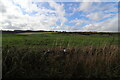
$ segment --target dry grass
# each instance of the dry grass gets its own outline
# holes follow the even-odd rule
[[[89,78],[93,77],[98,78],[105,78],[120,77],[120,55],[118,49],[119,47],[115,45],[107,45],[99,47],[94,46],[80,47],[66,47],[68,48],[60,47],[55,47],[47,49],[43,49],[45,50],[38,48],[34,49],[28,48],[20,48],[13,46],[11,47],[7,46],[3,48],[3,78],[56,78]],[[62,51],[66,48],[66,52]]]

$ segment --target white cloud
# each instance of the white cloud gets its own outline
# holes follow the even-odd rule
[[[85,21],[75,18],[77,19],[75,19],[69,22],[71,23],[75,23],[75,26],[79,26]]]
[[[90,24],[87,25],[82,28],[83,31],[96,31],[103,32],[101,31],[110,32],[118,32],[118,16],[115,16],[114,18],[106,20],[106,21],[98,23]]]
[[[87,14],[89,15],[85,16],[93,20],[100,20],[103,16],[103,14],[99,12],[94,12],[96,13]]]
[[[84,15],[84,16],[90,18],[92,20],[99,20],[104,18],[109,17],[114,14],[110,13],[112,14],[104,14],[107,13],[114,12],[118,12],[117,6],[116,8],[115,6],[119,3],[113,3],[115,4],[111,3],[108,3],[106,4],[102,2],[81,2],[78,9],[77,10],[77,11],[81,11],[87,13],[85,14]]]
[[[76,19],[70,21],[70,23],[75,23],[75,27],[76,26],[80,27],[82,23],[89,23],[89,21],[84,19],[80,19],[76,18]]]
[[[118,31],[118,19],[117,19],[118,17],[111,18],[109,17],[114,16],[116,15],[117,17],[117,13],[115,14],[116,13],[112,13],[110,12],[115,12],[119,11],[117,9],[117,7],[114,7],[118,4],[116,3],[117,4],[112,4],[112,3],[101,6],[103,3],[86,2],[82,2],[77,10],[77,11],[81,11],[85,13],[86,14],[79,15],[82,16],[89,18],[91,20],[86,19],[82,20],[84,19],[77,19],[70,21],[76,23],[76,26],[81,27],[79,26],[83,23],[89,24],[87,25],[82,27],[82,29],[79,28],[80,30],[85,31],[102,31],[100,32],[105,31],[109,31],[111,32]],[[110,19],[100,22],[97,23],[96,21],[98,21],[106,18],[108,18]]]
[[[75,27],[65,25],[64,30],[69,31],[74,31]]]
[[[120,0],[70,0],[74,2],[74,1],[79,2],[118,2]],[[65,0],[63,0],[63,1],[64,1]]]
[[[61,23],[60,27],[61,25],[62,27],[67,20],[65,17],[65,13],[64,6],[62,3],[61,5],[54,2],[49,2],[50,6],[56,10],[56,14],[57,14],[59,19],[60,19]]]
[[[1,1],[0,2],[0,12],[2,13],[6,12],[5,7]]]
[[[101,20],[102,19],[107,18],[113,15],[117,15],[115,14],[111,14],[113,13],[106,14],[101,11],[97,11],[99,12],[94,12],[87,15],[85,16],[92,20],[97,21]]]
[[[78,10],[81,11],[86,11],[90,10],[92,3],[93,2],[81,2],[79,7]]]
[[[103,14],[114,11],[113,12],[117,10],[116,8],[113,8],[113,4],[108,5],[99,7],[101,3],[98,3],[98,4],[94,6],[92,4],[94,3],[90,2],[82,2],[79,7],[80,8],[75,9],[74,7],[70,9],[74,9],[72,14],[78,11],[82,11],[86,13],[84,14],[79,15],[82,16],[87,17],[91,19],[91,21],[84,19],[75,19],[71,21],[68,22],[73,23],[75,23],[75,25],[76,26],[72,27],[64,24],[68,21],[66,17],[65,18],[66,14],[64,7],[66,5],[62,4],[59,4],[52,1],[47,3],[51,6],[48,6],[54,9],[48,9],[43,6],[42,7],[42,3],[39,3],[39,7],[38,8],[36,4],[33,4],[34,0],[0,0],[0,28],[5,29],[27,29],[38,30],[42,29],[43,30],[76,30],[81,28],[79,28],[83,22],[89,24],[85,26],[82,29],[82,30],[87,31],[116,31],[118,30],[117,25],[117,17],[115,17],[111,19],[107,20],[103,22],[97,23],[93,23],[93,21],[100,20],[104,18],[109,17],[114,14],[110,13],[112,14]],[[102,11],[103,9],[107,9],[109,6],[110,10],[106,11]],[[59,25],[55,22],[60,21],[60,25]],[[39,2],[39,0],[35,0],[35,3]],[[38,12],[33,15],[29,15],[32,14],[33,14],[33,12]],[[96,12],[92,12],[96,10],[98,11]],[[50,27],[53,26],[54,24],[54,27]],[[44,0],[40,0],[42,1]]]
[[[35,4],[32,4],[32,0],[14,0],[12,1],[16,4],[20,4],[18,5],[22,7],[21,8],[25,9],[26,12],[32,12],[34,10],[38,10],[38,9]]]
[[[59,29],[57,30],[61,29],[61,26],[57,26],[56,29]]]
[[[52,25],[56,25],[56,21],[61,20],[61,26],[63,25],[65,21],[66,21],[68,20],[64,17],[65,15],[65,11],[63,7],[65,5],[61,4],[63,5],[58,4],[55,2],[49,2],[50,6],[56,9],[54,10],[48,9],[42,6],[41,5],[38,9],[37,5],[32,3],[35,0],[1,0],[0,5],[1,9],[0,7],[0,27],[3,29],[17,29],[28,30],[26,29],[38,30],[42,29],[43,30],[49,30],[53,29],[51,27]],[[37,13],[31,16],[32,15],[28,15],[33,13],[31,12],[33,12],[36,11]],[[53,14],[48,14],[50,13],[55,13]],[[24,10],[25,12],[22,11]]]

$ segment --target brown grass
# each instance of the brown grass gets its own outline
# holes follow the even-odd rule
[[[99,78],[107,78],[120,77],[120,60],[119,47],[115,45],[111,45],[109,46],[105,45],[105,46],[98,47],[94,46],[80,47],[66,47],[68,48],[62,47],[57,47],[46,49],[42,50],[44,49],[35,48],[37,49],[24,48],[20,48],[16,47],[15,46],[11,47],[8,46],[3,48],[3,78],[56,78],[94,78],[92,77]],[[66,49],[66,51],[64,54],[63,49]]]

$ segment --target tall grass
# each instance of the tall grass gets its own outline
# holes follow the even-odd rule
[[[119,48],[118,46],[114,45],[95,46],[76,47],[71,47],[70,48],[69,43],[67,47],[54,47],[43,49],[39,48],[23,47],[11,46],[7,46],[3,47],[3,78],[94,78],[92,77],[99,78],[107,78],[120,77],[120,56],[118,48]],[[63,49],[66,49],[66,52],[63,51]],[[54,44],[57,45],[57,42]]]
[[[99,78],[108,78],[119,77],[120,79],[120,59],[118,37],[117,35],[107,36],[109,35],[91,35],[87,36],[83,35],[78,35],[58,34],[41,34],[25,36],[19,36],[15,34],[3,34],[3,36],[2,43],[3,41],[2,50],[2,66],[3,70],[2,74],[3,78],[30,78],[94,78],[92,77]]]

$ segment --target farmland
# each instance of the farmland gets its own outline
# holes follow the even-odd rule
[[[119,42],[118,34],[111,34],[113,35],[105,34],[92,34],[88,35],[84,34],[78,34],[73,33],[71,34],[67,33],[49,32],[32,32],[8,33],[4,32],[2,35],[2,44],[3,64],[3,78],[89,78],[93,77],[98,78],[103,78],[120,77],[120,64],[119,59],[120,61],[120,55],[118,50]]]
[[[20,46],[24,47],[23,46],[31,47],[35,46],[33,47],[41,47],[45,48],[46,47],[65,46],[65,47],[70,46],[87,46],[91,45],[95,46],[106,45],[108,44],[109,46],[109,44],[116,45],[118,44],[118,35],[116,35],[110,36],[106,34],[107,35],[102,35],[102,36],[98,34],[94,35],[91,35],[87,36],[89,35],[85,36],[87,35],[66,34],[60,34],[49,32],[38,32],[36,33],[14,33],[16,34],[8,33],[4,33],[3,36],[3,46],[9,45],[14,46]]]

